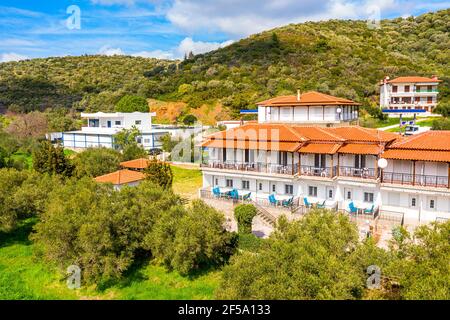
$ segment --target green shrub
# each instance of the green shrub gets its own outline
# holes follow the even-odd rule
[[[257,252],[260,248],[264,240],[258,237],[251,233],[240,233],[239,236],[239,249],[253,252]]]
[[[256,208],[254,205],[250,204],[242,204],[237,206],[234,210],[234,215],[238,225],[238,229],[239,233],[249,234],[252,230],[252,221],[255,216],[256,216],[257,212]]]
[[[147,100],[144,97],[128,95],[124,95],[119,101],[116,105],[115,107],[115,111],[118,112],[149,112],[149,108]]]
[[[172,187],[173,179],[173,173],[171,168],[169,164],[164,162],[159,161],[154,159],[150,161],[148,166],[145,170],[146,175],[147,179],[160,186],[164,189],[169,189]]]
[[[95,177],[99,176],[116,171],[120,168],[120,164],[122,157],[119,151],[107,148],[89,148],[84,151],[76,155],[73,160],[74,166],[74,172],[75,176],[80,177],[86,176],[91,177]]]

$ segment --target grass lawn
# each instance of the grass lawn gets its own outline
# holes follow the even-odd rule
[[[198,276],[192,279],[180,276],[177,272],[168,272],[162,267],[143,262],[141,266],[135,266],[122,281],[103,290],[97,290],[93,287],[85,287],[75,290],[68,289],[64,280],[56,268],[41,261],[33,256],[34,245],[27,239],[35,220],[30,219],[21,223],[17,230],[9,234],[0,233],[0,299],[187,299],[212,299],[214,291],[218,284],[220,277],[220,271],[212,271]]]
[[[12,159],[17,160],[23,160],[26,164],[28,168],[32,168],[32,155],[29,153],[21,152],[17,152],[11,155],[11,157]]]
[[[174,177],[173,180],[173,191],[181,196],[189,199],[193,199],[197,197],[198,193],[198,189],[202,187],[202,175],[200,170],[196,168],[193,169],[172,165],[172,169]]]

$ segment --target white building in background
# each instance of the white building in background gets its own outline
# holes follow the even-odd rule
[[[406,77],[399,77],[391,80],[389,77],[385,77],[380,83],[380,108],[389,112],[396,112],[418,110],[417,112],[429,115],[437,104],[438,100],[438,84],[443,81],[434,76],[432,78],[412,76]]]
[[[277,106],[280,102],[297,100],[296,96],[275,98],[259,104],[258,123],[251,123],[207,136],[202,145],[208,155],[201,165],[203,176],[203,188],[199,191],[202,198],[216,198],[252,201],[260,206],[292,209],[305,208],[311,205],[361,214],[368,217],[402,218],[398,221],[410,225],[450,218],[450,131],[431,131],[405,138],[393,133],[345,124],[354,119],[357,104],[327,95],[330,107],[323,105],[323,94],[309,95],[308,105]],[[337,106],[343,109],[337,114]]]
[[[114,135],[124,129],[129,129],[136,127],[143,134],[137,138],[137,142],[143,146],[147,150],[161,147],[159,140],[161,136],[168,132],[161,130],[154,131],[152,127],[152,118],[157,114],[153,113],[143,113],[139,112],[127,113],[108,113],[98,112],[96,113],[81,113],[81,117],[87,121],[87,125],[77,131],[63,132],[62,137],[63,146],[67,148],[80,149],[92,147],[101,147],[114,148]]]
[[[313,91],[302,94],[299,92],[295,95],[277,97],[257,103],[258,109],[258,123],[283,123],[310,124],[326,126],[334,126],[352,123],[358,121],[358,111],[360,104],[350,100],[336,97]]]

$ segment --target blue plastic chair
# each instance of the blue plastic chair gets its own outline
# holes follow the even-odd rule
[[[220,189],[219,187],[216,187],[212,189],[213,195],[217,197],[220,197],[221,196]]]
[[[282,206],[285,207],[291,207],[293,203],[293,197],[288,198],[290,199],[284,200],[282,202]]]
[[[325,206],[326,200],[324,200],[322,204],[319,204],[318,202],[317,206],[316,204],[317,208],[325,208]]]
[[[312,207],[311,202],[310,204],[307,198],[308,197],[304,197],[304,203],[307,208],[311,208]]]
[[[373,206],[369,209],[364,209],[364,213],[367,214],[373,214],[374,210],[374,205],[371,205]]]
[[[237,189],[234,189],[229,192],[229,196],[231,199],[238,200],[239,198],[238,192]]]
[[[244,201],[246,201],[250,199],[251,195],[251,193],[249,193],[245,195],[242,197],[243,202]]]
[[[353,202],[351,202],[350,201],[349,206],[350,213],[357,213],[358,211],[359,210],[355,207]]]
[[[274,194],[270,194],[272,195],[269,195],[268,199],[269,199],[270,204],[272,204],[276,206],[278,203],[278,201],[276,199]]]

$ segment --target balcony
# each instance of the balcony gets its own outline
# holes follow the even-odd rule
[[[335,176],[337,171],[337,166],[331,167],[320,167],[304,165],[300,165],[300,176],[314,176],[318,177],[331,178]]]
[[[350,177],[360,178],[365,179],[377,179],[378,175],[377,173],[377,169],[373,168],[359,168],[344,166],[340,166],[339,169],[339,176]]]
[[[251,163],[249,162],[231,162],[213,161],[208,163],[202,163],[199,167],[204,168],[220,169],[253,172],[268,173],[287,175],[294,175],[298,170],[298,164],[290,165],[269,164],[256,162]]]
[[[428,175],[401,173],[387,172],[383,172],[382,177],[382,183],[386,183],[406,185],[422,186],[427,187],[431,187],[450,188],[448,176],[442,176]]]

